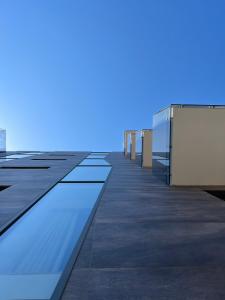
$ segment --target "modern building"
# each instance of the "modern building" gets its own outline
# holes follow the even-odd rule
[[[153,300],[164,299],[171,300],[190,299],[195,300],[225,299],[224,274],[225,257],[224,253],[225,243],[224,239],[225,229],[225,202],[211,194],[219,192],[211,191],[212,187],[207,187],[207,192],[200,188],[185,187],[181,188],[169,186],[158,177],[153,175],[151,168],[142,168],[132,160],[126,158],[122,152],[100,153],[78,152],[27,152],[23,151],[2,153],[0,168],[0,300],[20,299],[27,300],[47,299],[76,300],[116,300],[121,299],[144,300],[149,299]]]
[[[27,300],[87,300],[92,299],[101,300],[132,299],[136,300],[155,299],[225,299],[225,290],[223,280],[224,266],[225,202],[220,199],[225,199],[225,166],[223,157],[225,152],[225,106],[200,106],[172,105],[154,115],[153,138],[153,170],[152,167],[152,130],[127,130],[124,134],[124,154],[120,152],[44,152],[33,151],[5,152],[5,131],[0,131],[2,150],[0,157],[0,300],[22,299]],[[170,187],[163,178],[171,185],[183,185],[182,188]]]
[[[141,130],[126,130],[124,133],[124,155],[132,160],[136,160],[140,163],[142,167],[152,167],[152,130],[150,129],[143,129]]]
[[[153,118],[153,169],[155,173],[165,179],[170,185],[179,186],[224,186],[225,182],[225,163],[224,159],[225,151],[225,106],[211,105],[186,105],[174,104],[155,114]]]

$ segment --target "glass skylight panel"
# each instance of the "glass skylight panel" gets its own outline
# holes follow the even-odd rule
[[[29,157],[32,155],[26,154],[11,154],[13,155],[8,155],[4,157],[7,158],[12,158],[16,159]]]
[[[89,155],[107,155],[110,153],[108,152],[93,152]]]
[[[66,280],[64,276],[71,268],[78,250],[77,246],[80,238],[91,213],[92,213],[103,186],[103,183],[77,183],[73,184],[63,183],[59,183],[13,225],[4,233],[0,237],[0,255],[1,259],[0,270],[0,291],[1,299],[7,300],[18,299],[28,300],[40,299],[44,300],[59,299],[61,292]]]
[[[44,154],[46,153],[38,152],[27,152],[24,154],[29,155],[35,155]]]
[[[3,159],[5,158],[0,158],[0,162],[4,162],[14,160],[12,159],[7,159],[9,158]]]
[[[88,165],[98,166],[111,165],[108,162],[103,159],[85,159],[78,165],[83,166],[81,165],[85,165],[89,166]]]
[[[89,159],[103,159],[107,156],[105,155],[91,155],[93,154],[87,156],[87,159],[91,158]]]
[[[79,181],[77,182],[86,181],[92,182],[99,181],[105,181],[107,178],[110,172],[111,168],[110,166],[104,166],[100,167],[94,166],[87,167],[89,166],[84,166],[80,167],[78,166],[70,172],[67,176],[62,179],[62,182]]]

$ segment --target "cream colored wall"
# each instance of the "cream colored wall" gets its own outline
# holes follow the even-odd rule
[[[173,107],[172,134],[171,168],[171,185],[225,185],[225,109],[211,108],[181,108]]]
[[[130,156],[131,160],[135,160],[136,158],[136,132],[134,131],[135,132],[131,132],[131,141],[130,148],[131,146],[130,151]]]
[[[152,130],[143,130],[142,132],[143,136],[142,153],[142,167],[152,167]]]
[[[128,133],[129,135],[128,131],[125,131],[124,134],[124,155],[127,156],[128,154]]]

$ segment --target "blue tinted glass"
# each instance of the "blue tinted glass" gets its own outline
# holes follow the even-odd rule
[[[161,156],[153,155],[152,158],[156,160],[166,159],[164,158],[166,157]]]
[[[4,162],[9,161],[14,159],[6,159],[8,158],[4,159],[5,158],[1,159],[0,158],[0,162]]]
[[[158,113],[154,114],[153,119],[153,135],[152,139],[153,143],[152,143],[153,165],[153,174],[158,175],[162,178],[169,184],[170,176],[170,142],[171,134],[170,136],[171,126],[171,107],[169,107],[164,110],[163,110]],[[162,163],[159,159],[165,159],[168,161]]]
[[[35,155],[44,154],[46,153],[38,152],[27,152],[24,154],[29,155]]]
[[[108,152],[93,152],[89,155],[107,155],[110,153]]]
[[[169,160],[163,159],[161,159],[156,161],[160,162],[159,163],[165,166],[169,166]]]
[[[110,165],[108,162],[103,159],[85,159],[79,164],[82,165],[96,165],[94,166],[103,165]]]
[[[19,158],[23,158],[31,156],[32,155],[24,154],[15,154],[13,155],[8,155],[4,157],[7,158],[16,158],[14,159]]]
[[[53,293],[65,269],[78,240],[98,197],[103,185],[99,183],[71,184],[67,184],[59,183],[47,194],[31,209],[4,233],[0,238],[0,291],[1,299],[7,300],[18,299],[51,299]]]
[[[140,131],[137,131],[136,134],[136,153],[137,155],[142,153],[142,136]]]
[[[5,152],[6,150],[6,130],[4,129],[0,129],[0,152]]]
[[[88,155],[87,158],[94,159],[103,159],[107,156],[105,155]]]
[[[73,170],[65,177],[64,177],[62,181],[105,181],[107,178],[111,169],[112,168],[107,166],[99,167],[89,167],[83,166],[85,167],[77,167]]]

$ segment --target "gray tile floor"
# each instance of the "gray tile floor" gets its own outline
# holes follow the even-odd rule
[[[113,169],[92,224],[85,240],[62,297],[63,300],[149,300],[177,300],[214,300],[225,299],[225,286],[224,282],[225,266],[225,202],[214,197],[197,188],[172,188],[167,186],[152,174],[150,169],[143,170],[135,162],[125,159],[121,153],[112,153],[106,159],[113,165]]]

